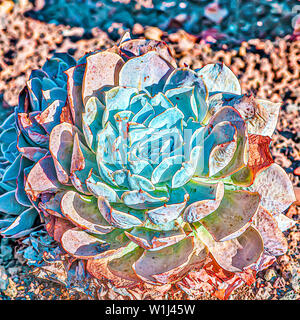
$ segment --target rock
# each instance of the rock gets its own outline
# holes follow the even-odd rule
[[[11,276],[15,276],[22,271],[22,268],[20,267],[15,267],[17,266],[8,268],[8,271]]]
[[[272,296],[270,295],[271,289],[269,288],[259,288],[259,289],[256,295],[256,299],[261,300],[267,300]]]
[[[286,287],[285,286],[285,279],[281,277],[280,277],[276,279],[273,285],[273,287],[277,289],[282,288]]]
[[[14,2],[12,1],[3,1],[0,5],[0,13],[1,15],[5,15],[9,14],[12,10],[14,6]]]
[[[278,300],[297,300],[297,294],[292,290],[289,291],[281,298]]]
[[[133,34],[142,34],[144,32],[144,28],[141,24],[137,23],[135,24],[134,25],[132,31]]]
[[[293,269],[292,272],[292,277],[291,282],[292,288],[293,288],[295,292],[299,292],[300,294],[300,272],[299,267],[297,271],[297,269]]]
[[[5,295],[12,299],[13,299],[17,296],[18,292],[16,286],[16,284],[14,282],[11,278],[8,278],[8,285],[6,290],[4,290]]]
[[[277,274],[274,269],[268,269],[265,274],[264,277],[266,281],[269,281],[273,278],[277,276]]]
[[[218,2],[214,1],[216,2],[211,3],[205,7],[204,12],[205,16],[209,19],[218,24],[228,15],[228,10],[220,7],[218,3]]]
[[[8,278],[8,277],[3,266],[0,266],[0,289],[1,291],[5,291],[7,288],[9,283]]]
[[[145,37],[148,39],[156,40],[160,41],[162,36],[163,36],[163,32],[159,28],[153,27],[147,27],[145,31]]]

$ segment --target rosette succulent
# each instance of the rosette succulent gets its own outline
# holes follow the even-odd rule
[[[170,50],[164,42],[140,39],[132,40],[126,33],[119,45],[107,50],[89,53],[77,62],[66,54],[57,54],[45,64],[42,70],[34,71],[21,94],[19,104],[12,115],[3,124],[1,138],[3,194],[0,199],[0,208],[6,218],[1,221],[2,235],[8,237],[22,237],[39,225],[36,220],[38,215],[50,235],[59,243],[61,254],[70,256],[89,277],[101,280],[108,279],[115,287],[134,288],[146,284],[159,286],[173,284],[187,291],[196,273],[216,288],[222,283],[222,297],[227,297],[231,290],[243,282],[251,283],[257,271],[266,267],[287,250],[287,243],[282,232],[294,224],[283,213],[295,199],[292,185],[283,169],[273,161],[269,148],[281,105],[242,94],[239,80],[225,64],[209,64],[198,70],[177,67]]]

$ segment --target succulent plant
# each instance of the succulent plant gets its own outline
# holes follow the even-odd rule
[[[48,141],[52,127],[56,125],[57,118],[63,117],[63,110],[65,110],[67,78],[64,71],[76,64],[75,60],[67,54],[56,53],[52,58],[46,62],[41,70],[33,70],[26,86],[19,95],[19,105],[15,108],[15,112],[9,115],[2,123],[0,128],[1,156],[1,179],[0,186],[2,193],[0,200],[0,211],[5,215],[5,219],[1,219],[1,234],[6,237],[20,238],[30,233],[36,225],[35,224],[38,213],[34,205],[25,192],[25,181],[28,174],[35,164],[49,152]]]
[[[151,285],[166,285],[175,283],[185,291],[189,285],[192,276],[205,272],[210,282],[221,282],[223,286],[221,297],[225,297],[243,281],[249,283],[255,279],[255,273],[273,263],[275,256],[283,254],[287,249],[287,242],[282,232],[294,224],[283,213],[295,199],[292,185],[283,169],[273,161],[269,148],[281,105],[242,94],[239,80],[225,64],[210,64],[194,71],[187,67],[179,68],[167,45],[161,41],[138,39],[132,41],[126,33],[119,45],[107,50],[89,53],[76,62],[66,54],[57,54],[44,65],[42,71],[34,70],[21,95],[15,111],[2,126],[1,138],[3,158],[1,186],[5,191],[0,199],[0,209],[10,218],[2,219],[2,236],[19,237],[31,232],[38,214],[47,231],[61,246],[61,252],[76,261],[81,273],[100,280],[107,279],[117,288],[134,288],[144,283]]]

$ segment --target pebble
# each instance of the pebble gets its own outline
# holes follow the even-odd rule
[[[277,274],[274,269],[268,269],[265,274],[264,277],[266,281],[269,281],[273,278],[277,276]]]
[[[279,289],[280,287],[280,289],[285,287],[285,283],[286,283],[284,278],[280,277],[276,279],[273,285],[274,288]]]
[[[8,277],[3,266],[0,266],[0,290],[6,290],[9,282],[8,279]]]
[[[281,298],[278,300],[296,300],[297,298],[297,297],[296,293],[292,290],[289,291]]]
[[[259,289],[256,295],[256,299],[262,300],[266,300],[271,297],[270,292],[271,290],[268,288],[259,288]]]

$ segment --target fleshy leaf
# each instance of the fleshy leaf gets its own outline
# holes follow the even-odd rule
[[[149,229],[142,227],[137,227],[129,232],[125,231],[126,236],[140,247],[144,248],[146,250],[156,250],[164,248],[174,244],[182,240],[186,235],[182,229],[177,230],[165,231],[160,231]]]
[[[230,107],[224,107],[213,116],[209,122],[209,126],[217,127],[221,123],[226,123],[227,121],[236,128],[236,136],[234,140],[236,142],[236,146],[235,151],[230,161],[226,161],[226,166],[222,166],[221,170],[214,174],[213,178],[220,178],[225,177],[237,171],[246,166],[247,162],[246,154],[247,148],[247,142],[246,125],[244,121],[238,112],[234,108]],[[228,138],[227,141],[222,142],[224,143],[231,142]]]
[[[82,86],[82,90],[83,102],[85,103],[89,97],[94,96],[98,92],[106,87],[118,85],[118,78],[120,70],[124,63],[123,59],[118,55],[111,52],[105,51],[93,54],[87,57],[86,67],[83,81]]]
[[[145,209],[153,207],[158,207],[167,202],[168,198],[163,196],[159,197],[153,196],[147,192],[145,192],[142,190],[136,191],[138,190],[133,190],[135,191],[128,191],[124,192],[121,198],[122,201],[129,207],[135,209]]]
[[[58,179],[61,183],[66,184],[69,182],[70,169],[71,165],[71,157],[73,148],[73,144],[74,136],[76,131],[76,127],[68,123],[63,123],[56,126],[52,131],[50,135],[49,144],[49,149],[53,158],[54,163]]]
[[[202,121],[206,115],[207,111],[207,106],[205,100],[205,96],[201,95],[198,87],[180,87],[178,88],[170,89],[165,93],[167,98],[173,103],[173,105],[178,107],[183,112],[185,117],[184,120],[187,121],[190,117],[197,121],[202,122]]]
[[[82,83],[85,69],[86,65],[82,64],[68,69],[65,73],[66,73],[68,78],[67,83],[68,100],[72,117],[73,123],[79,128],[81,128],[82,119],[81,116],[84,110],[82,94]]]
[[[108,250],[109,254],[98,259],[92,259],[88,260],[87,265],[87,269],[90,274],[96,278],[101,279],[106,278],[112,280],[115,287],[123,287],[127,288],[134,284],[139,280],[132,271],[131,267],[129,267],[129,261],[135,260],[139,256],[142,251],[137,245],[131,242],[132,243],[124,243],[116,249],[112,250]],[[120,278],[121,273],[124,278]],[[102,254],[105,255],[105,252]]]
[[[241,235],[237,238],[221,242],[216,242],[207,230],[203,226],[197,227],[197,235],[202,242],[206,245],[216,261],[221,267],[228,271],[233,272],[241,272],[246,268],[256,263],[259,259],[263,251],[263,241],[260,235],[256,229],[252,227],[250,227]]]
[[[172,180],[172,188],[178,188],[186,184],[194,175],[201,155],[202,148],[201,146],[197,146],[192,149],[190,153],[190,157],[188,161],[184,161],[181,165],[180,169],[173,175]]]
[[[104,105],[100,102],[98,98],[94,97],[90,97],[87,101],[85,105],[85,112],[82,116],[82,122],[83,130],[87,144],[93,150],[95,150],[96,146],[96,141],[98,132],[102,127],[102,117],[104,110]]]
[[[154,169],[152,175],[151,180],[153,184],[157,184],[171,180],[175,173],[181,168],[183,161],[183,156],[181,155],[177,155],[165,159]]]
[[[182,120],[184,119],[184,115],[180,109],[176,107],[172,107],[174,108],[170,108],[153,118],[149,124],[150,129],[151,128],[162,129],[167,128],[169,129],[175,127],[182,127]]]
[[[77,228],[73,228],[68,230],[62,235],[61,242],[64,249],[73,256],[80,259],[86,259],[95,258],[103,252],[105,252],[110,246],[104,241],[100,240],[94,236],[91,235],[84,231]]]
[[[136,247],[132,250],[125,254],[120,257],[116,257],[115,259],[112,259],[108,262],[107,267],[110,272],[121,279],[125,279],[131,281],[139,282],[140,280],[136,275],[133,270],[132,265],[140,258],[144,251],[142,247]]]
[[[257,174],[263,170],[271,165],[274,161],[270,151],[270,146],[271,140],[268,136],[264,136],[249,134],[248,137],[248,148],[249,146],[248,155],[248,161],[247,166],[243,168],[235,173],[230,177],[234,184],[245,187],[252,185],[255,178]]]
[[[47,149],[39,147],[33,146],[32,145],[32,144],[35,145],[34,143],[31,144],[26,141],[26,139],[22,133],[23,132],[19,132],[19,135],[17,141],[17,147],[19,151],[20,152],[21,152],[23,156],[30,160],[35,162],[39,160],[47,154]]]
[[[257,104],[255,99],[252,94],[247,94],[241,95],[225,92],[218,92],[212,93],[209,97],[208,101],[209,107],[208,113],[208,117],[212,116],[222,108],[226,106],[230,106],[237,110],[244,120],[249,123],[257,120],[263,118],[265,113],[263,109]]]
[[[38,123],[34,116],[36,114],[34,113],[29,114],[23,113],[19,113],[18,116],[18,125],[23,134],[27,139],[35,144],[40,147],[47,147],[49,138],[45,131]]]
[[[25,83],[28,90],[28,94],[30,101],[31,106],[33,111],[39,111],[41,110],[42,90],[42,84],[40,79],[34,78],[36,79],[31,79]]]
[[[1,235],[7,237],[13,236],[17,238],[19,234],[19,236],[24,236],[32,231],[31,230],[31,229],[34,223],[34,222],[38,215],[38,212],[33,208],[29,208],[21,213],[14,221],[10,226],[5,229],[1,231]]]
[[[103,182],[101,178],[91,172],[90,173],[88,179],[86,180],[86,184],[89,191],[96,197],[102,196],[110,202],[118,202],[119,200],[118,196],[115,190]]]
[[[279,103],[274,103],[270,101],[259,99],[255,99],[253,95],[249,94],[241,95],[224,92],[218,92],[211,95],[208,100],[209,104],[209,108],[207,118],[206,116],[206,121],[212,116],[221,108],[225,106],[230,106],[236,109],[247,123],[248,133],[271,137],[275,129],[281,104]]]
[[[275,130],[279,113],[281,105],[280,103],[273,103],[273,102],[260,99],[256,99],[256,103],[258,104],[259,108],[264,110],[264,117],[257,117],[256,116],[255,121],[251,121],[248,126],[248,129],[249,133],[256,134],[264,136],[268,136],[271,137]]]
[[[288,250],[288,245],[287,241],[278,226],[276,219],[264,208],[260,206],[253,220],[253,224],[259,232],[262,237],[264,244],[264,249],[267,254],[276,256],[284,254]]]
[[[225,64],[221,63],[217,63],[215,64],[209,64],[200,69],[201,70],[196,70],[198,75],[203,77],[204,82],[207,87],[209,92],[227,92],[237,94],[241,94],[241,88],[239,82],[237,78],[234,74]]]
[[[130,31],[129,33],[128,31],[124,33],[120,40],[119,46],[121,46],[123,43],[131,40],[131,38]]]
[[[197,73],[194,71],[188,68],[184,67],[185,68],[178,68],[176,69],[171,73],[164,86],[164,93],[168,90],[183,87],[190,87],[194,86],[199,90],[201,95],[204,100],[206,100],[208,96],[208,91],[202,77],[199,77]]]
[[[274,217],[277,222],[279,229],[283,232],[293,227],[297,222],[289,218],[283,214],[279,214]]]
[[[61,210],[61,201],[62,197],[69,191],[60,191],[56,193],[55,194],[52,198],[51,198],[41,202],[38,205],[39,209],[43,210],[42,211],[52,215],[59,218],[63,218],[64,216],[63,212]]]
[[[155,188],[151,181],[144,177],[140,175],[133,174],[129,174],[128,176],[128,180],[130,188],[133,190],[138,190],[142,189],[142,190],[150,192],[155,190]]]
[[[67,96],[67,92],[65,89],[61,88],[51,88],[53,89],[46,90],[42,90],[42,100],[41,111],[43,111],[47,109],[51,104],[57,100],[59,100],[65,102],[66,102]]]
[[[25,173],[32,168],[33,164],[33,162],[25,157],[23,156],[22,156],[20,165],[18,173],[16,192],[16,198],[19,203],[26,207],[30,207],[32,205],[25,191],[25,182],[26,178]]]
[[[194,246],[194,242],[193,238],[186,238],[181,241],[177,243],[159,250],[151,251],[145,251],[141,257],[133,266],[134,269],[138,277],[147,282],[154,284],[160,284],[169,283],[179,279],[185,275],[188,270],[188,264],[193,254]]]
[[[209,215],[213,212],[219,207],[224,195],[224,186],[223,182],[212,184],[201,183],[196,181],[191,181],[186,187],[187,190],[190,197],[189,201],[190,205],[186,208],[183,214],[183,219],[188,222],[191,223],[198,221],[204,218]]]
[[[221,171],[228,166],[234,155],[237,149],[237,143],[235,140],[224,144],[218,145],[213,148],[209,156],[209,176],[213,176],[217,174]],[[245,168],[242,168],[239,172],[243,170]]]
[[[7,182],[11,181],[11,182],[16,180],[18,175],[22,155],[20,153],[15,159],[13,163],[6,169],[2,177],[2,182]]]
[[[169,48],[165,42],[151,39],[152,40],[144,39],[132,39],[134,40],[125,41],[120,44],[120,46],[121,54],[128,58],[132,58],[132,57],[144,55],[146,53],[150,51],[155,51],[163,58],[167,61],[174,67],[176,68],[176,62],[171,53]]]
[[[60,100],[56,100],[48,106],[43,112],[35,116],[36,121],[41,125],[48,134],[50,134],[53,128],[60,123],[60,118],[62,111],[63,107],[65,106],[65,102]]]
[[[115,228],[108,224],[99,211],[97,203],[97,199],[93,197],[85,197],[73,191],[68,191],[70,192],[65,193],[61,201],[61,209],[65,217],[72,221],[75,225],[83,229],[95,234],[104,234],[110,232]]]
[[[259,206],[260,200],[259,194],[241,190],[225,190],[223,198],[218,208],[213,212],[205,217],[200,221],[203,225],[211,234],[216,241],[225,241],[239,236],[245,228],[249,226],[252,218],[256,212]]]
[[[78,191],[89,195],[90,193],[86,185],[86,179],[90,173],[91,169],[95,167],[96,160],[96,156],[80,141],[78,133],[75,133],[74,138],[73,148],[72,155],[70,173],[70,177],[73,184]],[[97,168],[94,169],[97,170]]]
[[[273,214],[278,214],[282,212],[286,209],[296,200],[294,192],[293,186],[286,173],[280,166],[274,163],[270,166],[258,174],[255,179],[253,185],[249,187],[249,190],[260,193],[261,199],[261,205],[266,209]]]
[[[1,195],[0,198],[0,211],[3,213],[14,215],[19,215],[24,209],[23,205],[18,202],[16,198],[16,190],[12,190]]]
[[[46,156],[38,161],[34,166],[28,175],[27,180],[25,186],[25,190],[27,194],[31,196],[34,202],[40,194],[46,192],[54,192],[59,191],[62,186],[57,179],[54,164],[51,156]]]
[[[119,85],[137,88],[140,91],[145,89],[153,96],[159,92],[162,91],[165,79],[167,78],[174,68],[166,61],[159,56],[155,51],[151,51],[141,56],[137,57],[131,59],[125,63],[120,72],[119,79]]]
[[[105,220],[111,225],[117,228],[124,229],[128,229],[142,224],[142,221],[133,215],[130,214],[130,210],[128,207],[128,213],[123,212],[115,209],[111,207],[107,200],[103,197],[99,196],[98,199],[98,206],[101,213]]]
[[[162,225],[167,223],[173,220],[177,219],[184,209],[185,208],[188,195],[187,195],[184,202],[172,204],[165,204],[164,206],[153,209],[148,211],[148,216],[151,221],[152,222],[159,225],[160,224]]]

